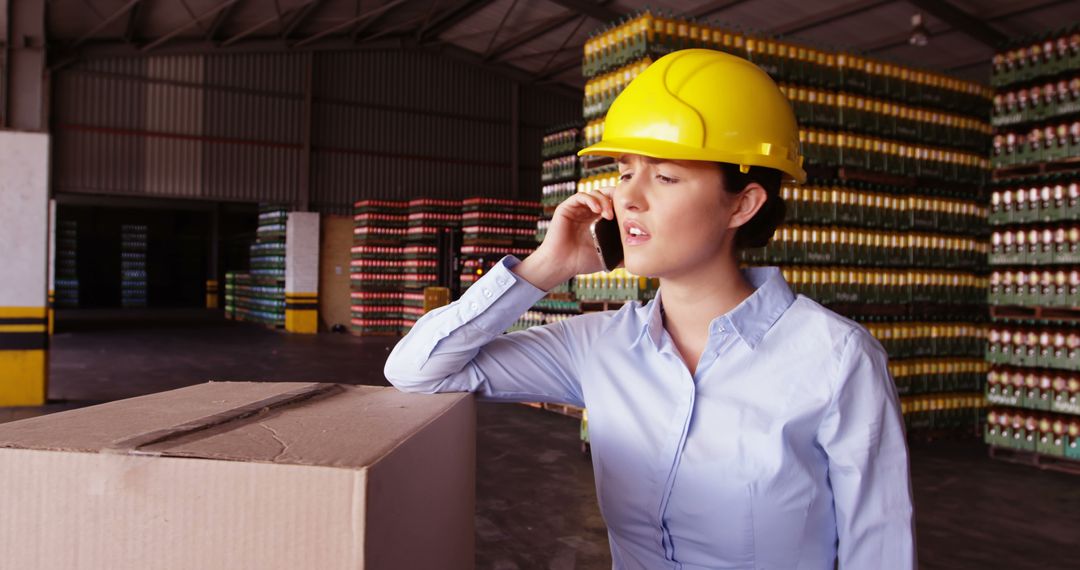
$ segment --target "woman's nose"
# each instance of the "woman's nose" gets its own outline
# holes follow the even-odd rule
[[[632,178],[628,180],[620,181],[616,187],[614,195],[616,204],[623,210],[632,211],[641,211],[645,209],[645,198],[641,189],[641,184],[637,182],[636,178]]]

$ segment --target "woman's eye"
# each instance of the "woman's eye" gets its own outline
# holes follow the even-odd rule
[[[630,180],[631,176],[632,176],[631,173],[623,173],[619,175],[619,180],[620,182],[624,182]]]
[[[677,179],[658,174],[657,173],[656,179],[665,184],[669,184],[677,182]]]

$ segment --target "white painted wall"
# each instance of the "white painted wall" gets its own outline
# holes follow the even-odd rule
[[[320,235],[319,230],[319,214],[312,212],[290,212],[287,219],[286,230],[286,274],[285,293],[318,293]]]
[[[49,231],[49,188],[48,181],[49,139],[47,134],[26,132],[0,131],[0,306],[13,307],[42,307],[46,305],[48,279]]]

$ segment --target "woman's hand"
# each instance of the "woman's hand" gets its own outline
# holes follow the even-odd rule
[[[579,192],[564,200],[555,210],[545,239],[533,254],[514,268],[514,272],[538,288],[546,291],[578,274],[598,272],[605,269],[596,251],[590,232],[590,225],[599,218],[614,219],[615,215],[612,194],[615,188],[605,187],[585,193]]]

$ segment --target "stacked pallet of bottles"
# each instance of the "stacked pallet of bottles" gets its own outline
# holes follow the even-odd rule
[[[256,240],[250,247],[248,273],[237,273],[233,276],[234,316],[236,320],[258,323],[269,327],[280,328],[284,326],[285,314],[285,263],[287,208],[272,204],[260,204]]]
[[[438,285],[437,265],[438,259],[438,233],[448,230],[456,230],[461,227],[462,212],[460,200],[453,200],[426,198],[418,198],[408,202],[408,227],[403,251],[404,267],[404,288],[402,310],[402,334],[408,333],[416,321],[424,314],[424,288]]]
[[[996,457],[1080,473],[1080,28],[1027,39],[994,57],[992,82],[996,88],[992,121],[996,129],[993,148],[994,183],[992,189],[990,217],[992,236],[989,263],[992,270],[989,300],[992,319],[986,358],[991,366],[987,379],[986,396],[990,406],[984,439]]]
[[[543,160],[541,198],[542,215],[536,224],[536,244],[541,243],[545,237],[554,211],[561,202],[577,191],[577,183],[580,177],[580,161],[576,153],[581,148],[582,130],[579,124],[556,126],[543,135],[541,154]],[[526,314],[511,326],[509,332],[550,323],[581,313],[581,308],[569,282],[555,287]]]
[[[537,202],[477,197],[463,200],[461,209],[462,243],[460,254],[461,264],[460,284],[463,292],[505,255],[514,255],[520,258],[527,257],[535,248],[536,229],[542,206]]]
[[[583,133],[579,124],[561,126],[550,129],[543,137],[541,149],[542,166],[541,179],[541,197],[542,217],[537,221],[536,236],[537,243],[542,242],[555,209],[561,202],[577,191],[577,182],[580,177],[580,160],[576,153],[582,148],[582,139]]]
[[[121,224],[121,306],[126,308],[147,307],[147,273],[146,269],[147,253],[147,226],[142,224]]]
[[[404,201],[362,200],[354,204],[353,242],[350,266],[351,300],[351,329],[354,334],[365,336],[383,336],[400,334],[403,322],[406,275],[405,241],[409,230],[409,203]]]
[[[810,179],[803,187],[789,186],[782,189],[788,208],[786,221],[767,248],[744,251],[743,263],[780,265],[794,290],[864,324],[890,350],[890,370],[896,380],[909,430],[926,434],[959,431],[973,433],[983,412],[982,383],[985,376],[985,297],[986,209],[984,193],[992,128],[987,120],[991,97],[988,89],[944,76],[850,54],[838,53],[746,34],[676,16],[644,11],[598,31],[586,44],[583,70],[587,78],[584,106],[586,146],[602,138],[606,111],[623,88],[655,59],[674,50],[697,47],[720,50],[749,59],[769,73],[791,101],[800,123],[800,138]],[[591,157],[584,160],[579,190],[613,184],[618,169],[610,158]],[[586,275],[578,280],[578,296],[582,296],[582,283],[606,282]]]
[[[56,234],[55,251],[55,277],[54,306],[58,308],[73,308],[79,306],[79,283],[77,271],[77,222],[73,220],[59,220]]]
[[[236,319],[236,277],[239,272],[233,271],[225,272],[224,301],[224,312],[225,318],[232,320]]]

